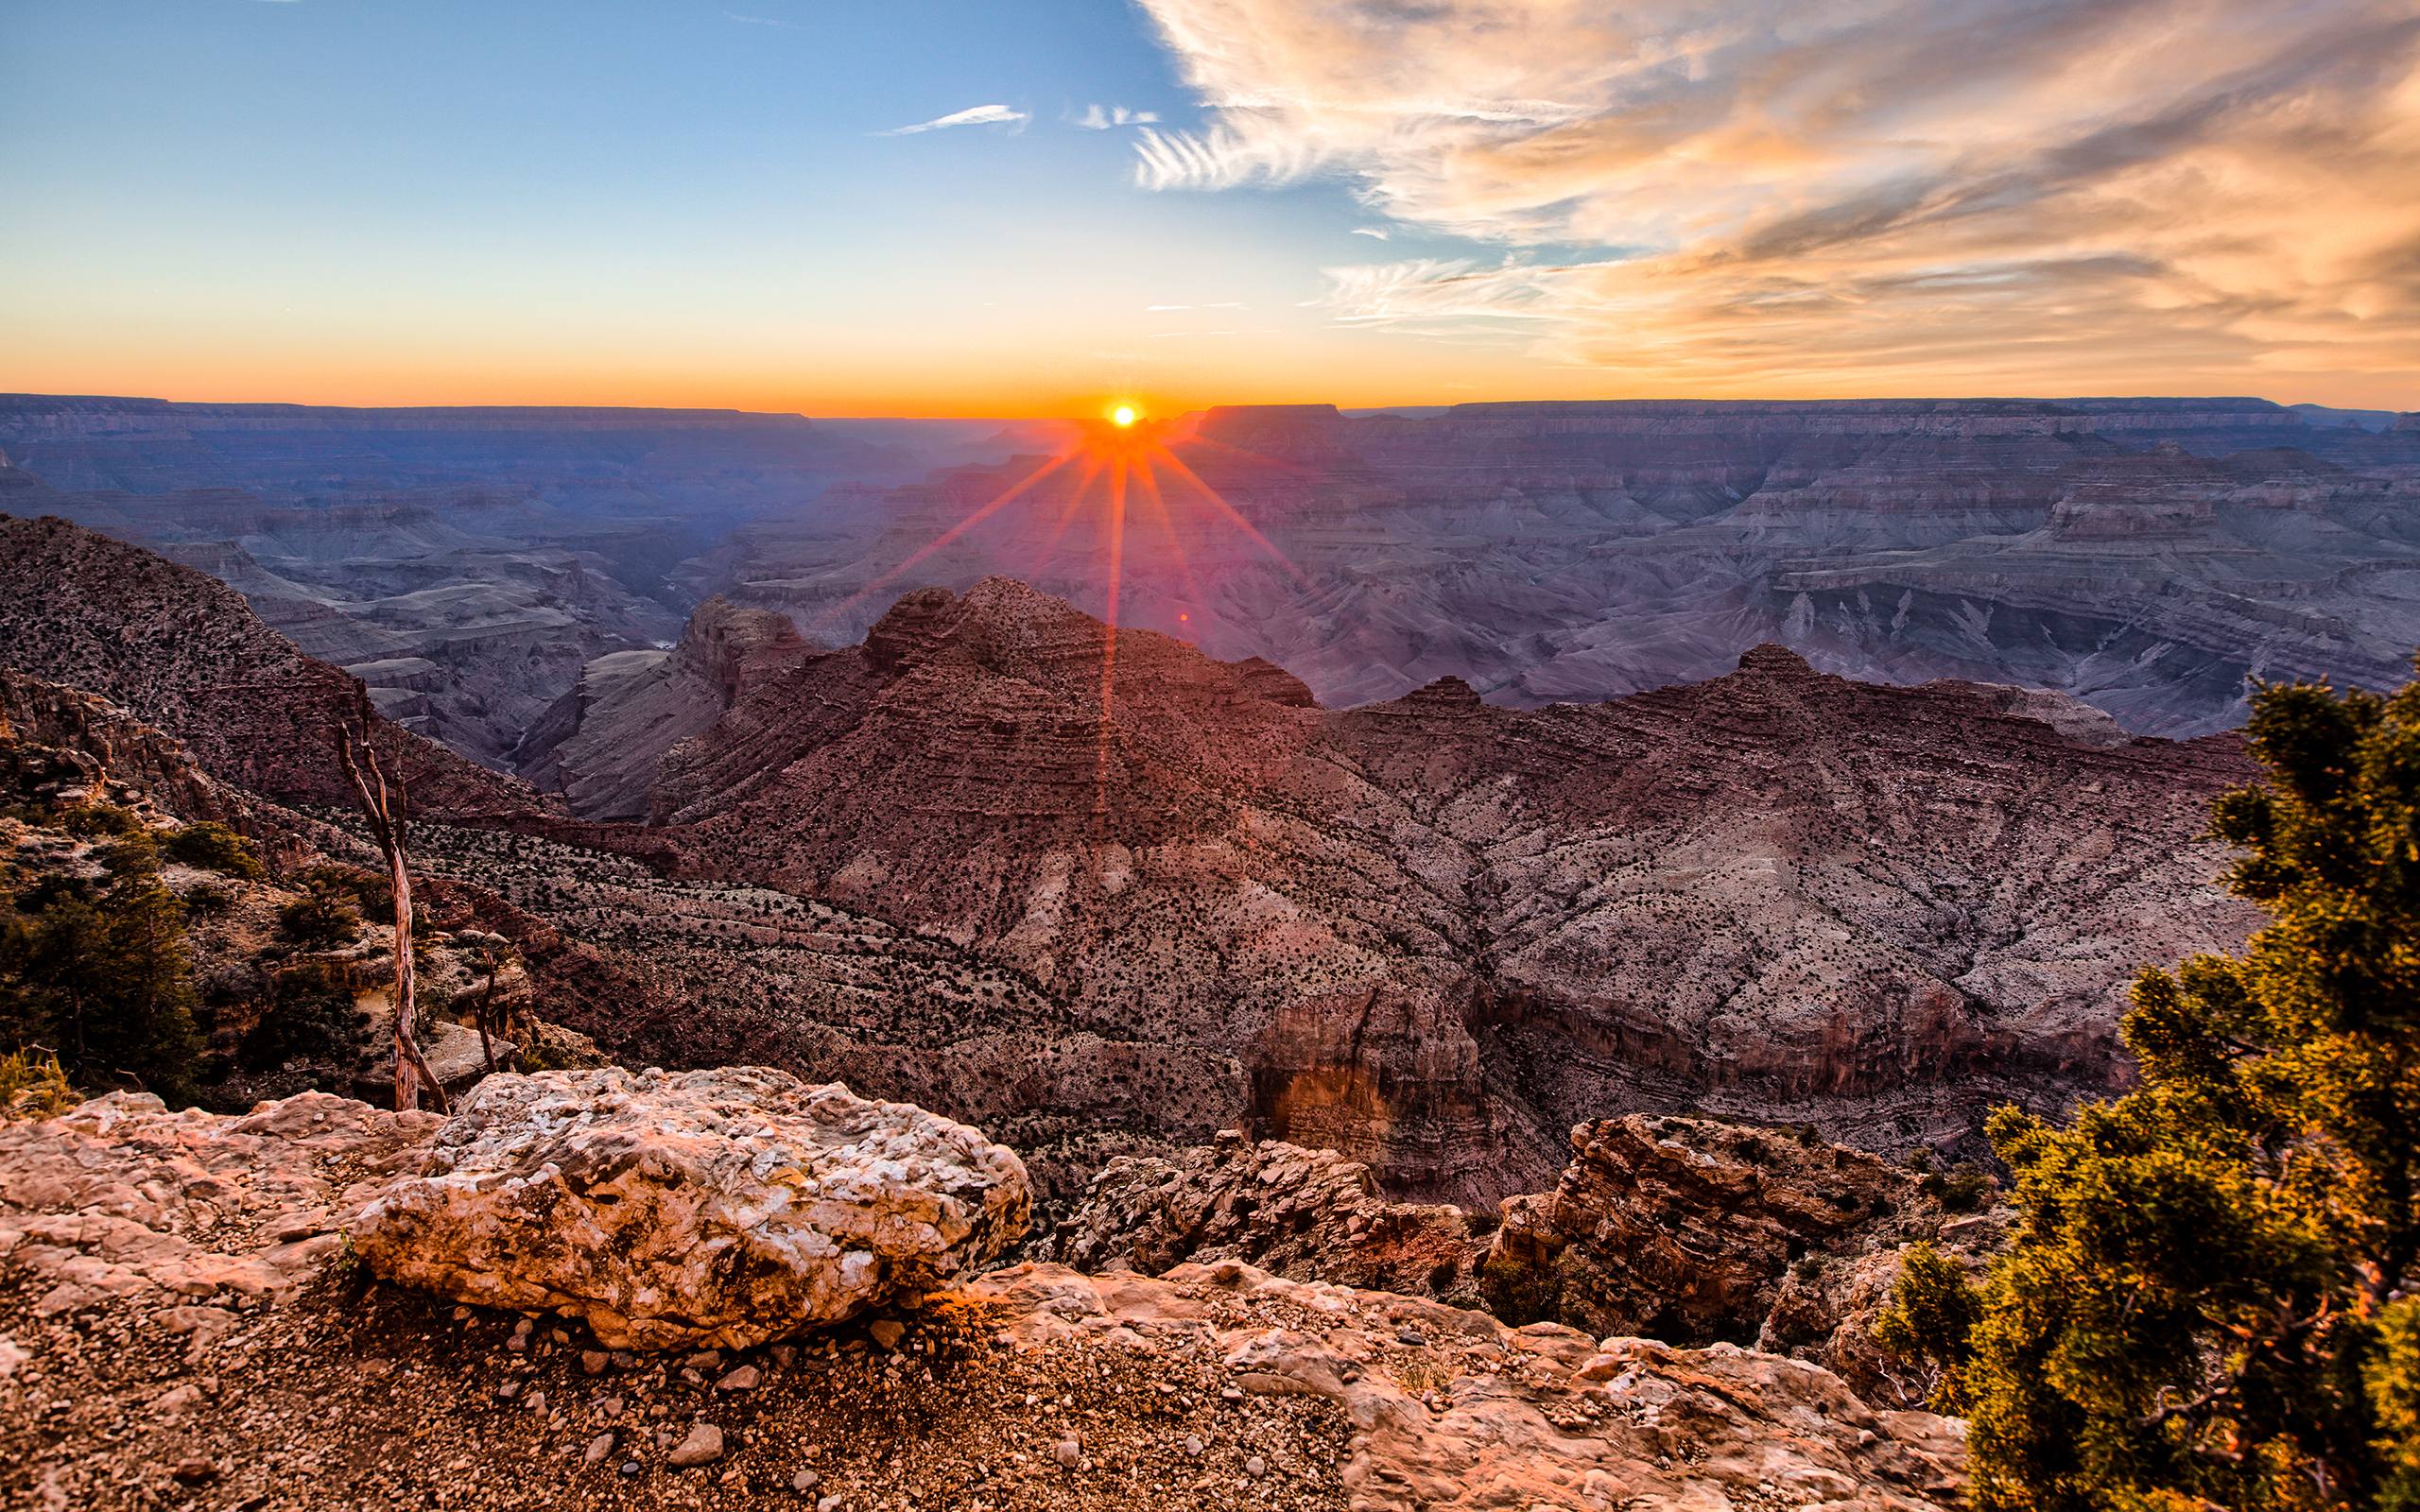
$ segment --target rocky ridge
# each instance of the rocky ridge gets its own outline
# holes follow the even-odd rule
[[[1394,1295],[1282,1280],[1240,1264],[1184,1267],[1163,1280],[1023,1266],[923,1297],[920,1311],[737,1356],[715,1349],[656,1359],[597,1347],[556,1321],[432,1306],[408,1292],[361,1285],[343,1258],[343,1238],[386,1182],[415,1171],[442,1123],[312,1094],[229,1119],[118,1095],[41,1123],[0,1125],[0,1496],[32,1502],[155,1502],[271,1509],[424,1502],[482,1507],[811,1504],[834,1512],[904,1504],[1103,1509],[1181,1501],[1203,1508],[1636,1508],[1823,1506],[1907,1512],[1953,1504],[1964,1459],[1957,1424],[1867,1407],[1822,1369],[1736,1349],[1685,1350],[1545,1325],[1515,1331],[1482,1315]]]
[[[259,620],[241,595],[208,576],[57,519],[0,517],[0,659],[24,673],[109,699],[184,743],[203,769],[222,781],[283,802],[350,805],[354,797],[335,758],[331,730],[361,706],[361,684],[341,671],[308,657]],[[482,768],[451,750],[372,719],[408,790],[415,814],[467,816],[535,811],[538,800],[526,784]]]

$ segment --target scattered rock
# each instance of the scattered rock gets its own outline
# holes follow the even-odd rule
[[[200,1457],[189,1457],[180,1461],[172,1467],[170,1473],[175,1480],[187,1486],[201,1486],[216,1482],[220,1476],[219,1467],[213,1461]]]
[[[700,1422],[694,1425],[683,1438],[670,1450],[668,1457],[669,1463],[678,1468],[695,1468],[720,1460],[725,1452],[724,1436],[719,1427],[712,1423]]]

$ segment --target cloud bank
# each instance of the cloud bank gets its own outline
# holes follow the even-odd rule
[[[1326,303],[1344,322],[1525,344],[1539,359],[1621,370],[1639,384],[1712,392],[2174,390],[2230,383],[2256,392],[2355,373],[2386,389],[2420,378],[2420,0],[1143,0],[1210,116],[1201,129],[1137,132],[1136,181],[1154,190],[1220,190],[1333,175],[1388,221],[1495,247],[1471,257],[1331,268]]]
[[[1020,124],[1030,118],[1028,113],[1001,104],[986,104],[973,107],[923,122],[891,129],[876,134],[888,136],[900,136],[969,126]]]

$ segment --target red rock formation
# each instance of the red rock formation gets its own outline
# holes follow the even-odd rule
[[[2113,1028],[2137,967],[2239,939],[2248,917],[2207,888],[2221,857],[2199,840],[2210,797],[2251,772],[2234,743],[2133,741],[2057,696],[1949,682],[1895,690],[1823,676],[1778,648],[1753,652],[1731,677],[1599,705],[1507,712],[1448,679],[1394,703],[1330,713],[1261,666],[1218,663],[1163,635],[1103,627],[1023,585],[994,578],[961,595],[927,589],[904,597],[860,647],[781,657],[743,670],[728,714],[667,757],[648,833],[685,877],[764,883],[837,902],[997,960],[1120,1039],[1212,1048],[1244,1061],[1264,1131],[1365,1160],[1399,1189],[1484,1201],[1551,1179],[1564,1128],[1612,1108],[1691,1108],[1814,1122],[1877,1147],[1970,1141],[1982,1105],[2011,1095],[2048,1102],[2121,1074]]]
[[[1486,1248],[1466,1214],[1452,1206],[1391,1202],[1382,1196],[1368,1167],[1330,1153],[1275,1142],[1254,1143],[1229,1129],[1211,1144],[1178,1150],[1166,1157],[1133,1156],[1112,1160],[1096,1177],[1081,1202],[1050,1234],[1046,1257],[1088,1272],[1121,1267],[1157,1276],[1184,1263],[1237,1260],[1288,1277],[1430,1297],[1466,1306],[1478,1305],[1477,1266]]]

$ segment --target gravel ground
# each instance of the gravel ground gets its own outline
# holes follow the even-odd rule
[[[461,1310],[357,1280],[338,1265],[286,1305],[144,1306],[119,1301],[80,1313],[39,1318],[27,1276],[1,1257],[0,1409],[0,1506],[257,1509],[775,1506],[837,1511],[1126,1508],[1340,1508],[1348,1422],[1326,1400],[1238,1392],[1215,1349],[1087,1337],[1039,1353],[1010,1347],[991,1305],[954,1299],[900,1319],[876,1318],[823,1338],[732,1355],[612,1355],[554,1320]]]

